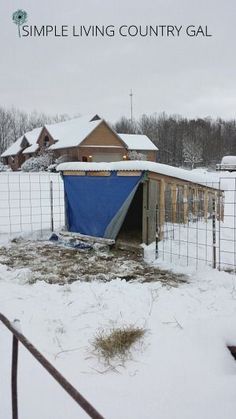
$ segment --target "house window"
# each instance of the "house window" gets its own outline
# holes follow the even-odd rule
[[[49,146],[50,142],[49,138],[50,137],[46,136],[44,138],[44,147],[47,148]]]
[[[11,157],[11,162],[14,163],[15,161],[15,159],[12,155]]]
[[[87,156],[82,156],[82,162],[87,162],[88,160]]]

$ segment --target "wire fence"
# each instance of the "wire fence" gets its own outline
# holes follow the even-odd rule
[[[6,234],[10,235],[14,234],[39,232],[43,235],[43,231],[61,228],[64,224],[64,191],[63,182],[59,174],[55,173],[27,173],[19,172],[7,173],[0,173],[0,234]]]
[[[206,185],[215,192],[208,196],[207,209],[204,192],[200,189],[197,194],[193,191],[186,197],[182,189],[177,187],[174,202],[171,190],[167,187],[165,191],[165,204],[164,215],[157,211],[157,242],[156,249],[157,257],[162,260],[187,266],[191,265],[197,268],[206,265],[232,272],[236,272],[236,177],[223,177],[217,182],[211,182]],[[54,173],[27,173],[19,172],[7,173],[0,173],[0,236],[5,234],[14,236],[18,234],[39,232],[42,236],[45,231],[59,229],[65,225],[64,196],[64,187],[60,174]],[[164,219],[164,225],[159,225],[159,219]]]
[[[217,182],[212,182],[206,185],[215,192],[206,197],[203,191],[199,190],[197,193],[189,194],[187,200],[184,200],[180,189],[176,191],[176,198],[173,205],[173,199],[167,187],[165,191],[165,205],[164,214],[157,213],[157,232],[156,253],[157,257],[161,260],[186,266],[194,266],[197,268],[208,265],[214,268],[231,272],[236,272],[236,178],[228,177],[223,177]],[[159,219],[164,219],[164,225],[160,226]],[[188,205],[188,212],[185,211],[185,205]]]

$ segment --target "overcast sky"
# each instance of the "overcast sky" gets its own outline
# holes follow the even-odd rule
[[[236,54],[235,50],[236,4],[235,0],[116,0],[41,0],[37,2],[30,0],[2,0],[0,6],[0,44],[1,52],[0,75],[0,105],[8,107],[13,105],[27,111],[35,110],[50,113],[86,114],[96,112],[113,122],[122,115],[130,117],[129,92],[132,87],[134,93],[134,114],[136,118],[143,113],[159,113],[164,111],[190,117],[220,116],[226,118],[236,118]],[[208,30],[214,36],[191,38],[183,35],[179,38],[97,38],[18,38],[17,27],[11,20],[13,12],[20,8],[28,12],[28,24],[37,25],[98,25],[121,24],[134,25],[208,25]]]

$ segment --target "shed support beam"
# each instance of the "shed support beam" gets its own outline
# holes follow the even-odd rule
[[[204,193],[204,218],[206,222],[208,219],[208,214],[209,198],[209,194],[207,190]]]
[[[161,178],[160,185],[160,201],[159,216],[160,224],[159,228],[160,234],[159,233],[160,240],[162,240],[164,235],[165,214],[165,181],[162,179]]]
[[[171,187],[171,198],[172,214],[172,223],[176,223],[176,218],[177,202],[177,186],[176,184],[172,184]],[[178,221],[179,223],[179,220]]]
[[[143,209],[142,226],[142,241],[144,244],[148,244],[148,181],[147,181],[143,183]]]
[[[187,185],[184,185],[183,200],[183,207],[184,215],[183,213],[184,224],[187,224],[188,222],[188,197],[189,189]]]

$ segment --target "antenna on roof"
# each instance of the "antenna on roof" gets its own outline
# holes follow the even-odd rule
[[[129,95],[130,97],[130,120],[132,124],[133,122],[133,95],[134,97],[133,93],[132,88]]]

